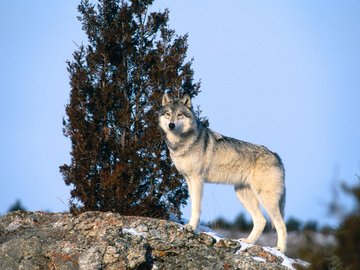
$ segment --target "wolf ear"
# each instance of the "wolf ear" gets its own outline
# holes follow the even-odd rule
[[[167,94],[169,93],[165,93],[162,98],[162,106],[165,106],[169,103],[173,101],[172,98]]]
[[[180,102],[184,104],[184,105],[190,109],[191,109],[191,99],[189,95],[187,94],[185,94],[180,100]]]

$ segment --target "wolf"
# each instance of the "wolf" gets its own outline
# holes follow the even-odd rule
[[[194,113],[190,96],[186,94],[181,98],[171,98],[167,93],[162,96],[162,105],[158,114],[158,123],[162,132],[172,160],[176,168],[185,177],[189,190],[191,205],[191,216],[188,226],[195,231],[199,224],[202,196],[204,183],[217,183],[233,185],[238,198],[252,218],[253,224],[252,230],[248,237],[241,240],[247,243],[254,243],[263,232],[266,222],[260,206],[264,208],[277,232],[277,249],[284,253],[286,249],[287,232],[283,217],[285,202],[285,172],[283,164],[279,156],[262,145],[257,145],[225,136],[213,131],[201,123]]]

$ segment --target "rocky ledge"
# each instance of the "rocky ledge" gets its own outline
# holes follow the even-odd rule
[[[302,269],[307,265],[303,261],[290,259],[273,249],[244,244],[239,241],[215,237],[211,232],[201,232],[196,234],[185,229],[181,224],[169,221],[139,217],[130,217],[112,213],[88,212],[76,216],[66,213],[20,212],[14,212],[0,218],[0,269],[24,269],[28,270],[43,269],[69,270],[82,269],[86,270],[135,269],[296,269]]]

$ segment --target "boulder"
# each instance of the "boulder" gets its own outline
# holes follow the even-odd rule
[[[142,269],[290,269],[306,268],[306,263],[299,260],[292,260],[273,249],[252,245],[245,244],[236,240],[215,237],[210,233],[201,232],[195,233],[176,222],[142,217],[126,216],[108,212],[87,212],[77,215],[66,213],[28,212],[18,211],[7,214],[0,219],[0,269],[10,270],[14,269],[37,270],[43,269],[70,270],[99,270]]]

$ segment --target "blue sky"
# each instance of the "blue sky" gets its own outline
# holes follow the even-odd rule
[[[194,57],[195,76],[202,81],[202,92],[194,101],[209,119],[211,128],[226,135],[266,146],[281,156],[286,168],[287,198],[286,217],[294,216],[305,220],[314,219],[322,223],[335,222],[327,216],[327,203],[332,199],[332,186],[343,180],[351,184],[356,184],[356,174],[360,174],[360,1],[197,1],[183,0],[179,1],[157,1],[153,8],[157,10],[168,7],[170,11],[170,25],[179,34],[189,33],[188,57]],[[77,44],[87,41],[77,18],[77,1],[9,1],[2,4],[0,20],[0,62],[1,85],[0,114],[0,213],[4,213],[17,198],[30,210],[66,211],[70,191],[65,185],[59,172],[59,166],[70,161],[70,141],[62,135],[62,119],[69,96],[69,80],[65,61],[71,58]],[[205,222],[221,215],[231,221],[243,209],[230,186],[207,185],[204,194],[202,218]],[[188,205],[184,210],[184,217],[188,219],[190,211]],[[340,201],[350,205],[341,196]]]

